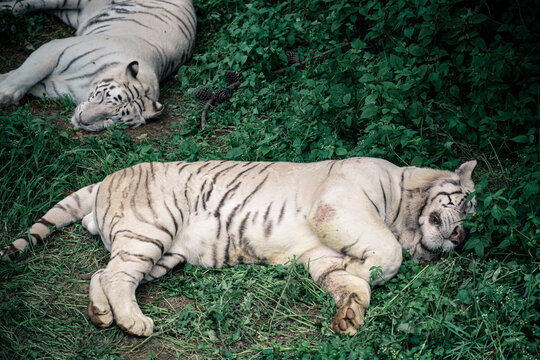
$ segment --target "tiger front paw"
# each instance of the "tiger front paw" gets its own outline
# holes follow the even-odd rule
[[[20,99],[25,95],[25,91],[23,90],[19,90],[12,92],[8,90],[3,90],[1,85],[0,88],[0,106],[4,106],[11,105],[13,104],[18,105]]]
[[[364,324],[364,316],[367,305],[362,303],[358,295],[352,294],[344,304],[338,307],[337,313],[331,325],[331,328],[335,333],[352,335],[356,334],[358,328]]]

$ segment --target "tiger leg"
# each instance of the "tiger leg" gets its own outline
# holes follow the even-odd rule
[[[347,255],[343,258],[342,266],[347,273],[362,281],[368,289],[372,285],[382,285],[396,274],[402,262],[402,251],[401,247],[390,231],[386,232],[383,228],[378,231],[372,231],[367,239],[358,236],[354,237],[345,238],[346,230],[336,235],[335,240],[342,236],[341,241],[349,241],[348,245],[341,246],[340,252]],[[356,328],[356,324],[348,320],[349,316],[347,309],[346,311],[338,312],[332,328],[335,331],[348,333],[351,329]]]
[[[43,45],[31,54],[20,67],[8,73],[7,76],[1,76],[0,87],[0,105],[18,104],[19,100],[37,84],[43,80],[53,72],[60,56],[65,49],[74,44],[80,42],[79,38],[74,37],[62,39],[54,40]],[[50,97],[56,97],[59,95],[51,91],[44,94]]]
[[[340,251],[347,254],[344,258],[341,265],[345,271],[361,281],[369,289],[371,285],[382,285],[396,274],[402,262],[402,250],[398,243],[397,247],[393,245],[395,240],[391,232],[388,237],[384,238],[384,236],[372,238],[380,245],[368,247],[360,246],[358,238],[350,243],[348,247],[342,247]],[[336,315],[332,328],[336,332],[354,333],[352,329],[358,327],[355,323],[349,320],[348,310],[343,310]]]
[[[382,285],[396,274],[402,262],[402,248],[393,234],[386,226],[382,220],[365,209],[352,209],[343,205],[346,201],[341,198],[340,202],[322,201],[316,208],[315,213],[312,217],[312,224],[315,231],[326,245],[346,256],[343,264],[349,272],[367,281],[373,285]],[[374,270],[378,271],[372,275]]]
[[[119,327],[131,335],[142,336],[150,336],[153,332],[153,321],[142,313],[136,301],[135,291],[139,284],[152,269],[162,256],[162,249],[168,250],[166,243],[171,241],[162,239],[158,236],[150,237],[144,237],[144,242],[142,236],[138,235],[132,236],[118,235],[112,244],[111,253],[111,258],[107,266],[97,277],[102,290],[109,304],[114,320]],[[91,301],[96,308],[106,313],[107,309],[100,292],[99,285],[90,289],[93,291]],[[106,315],[97,314],[96,321],[106,323],[103,319],[109,319]],[[125,233],[131,234],[130,230]]]
[[[111,325],[113,321],[113,316],[109,302],[101,286],[101,279],[100,277],[104,270],[103,268],[94,273],[90,281],[88,313],[93,324],[99,327],[107,327]]]
[[[340,267],[356,278],[367,288],[371,285],[382,285],[396,274],[402,262],[402,248],[392,233],[378,216],[370,209],[366,210],[366,199],[355,198],[354,195],[334,191],[323,197],[316,203],[310,216],[310,224],[325,245],[344,255]],[[353,321],[349,321],[348,310],[343,308],[338,312],[332,328],[338,332],[353,333],[357,324]]]
[[[370,287],[367,281],[346,271],[343,265],[343,255],[329,248],[322,246],[318,246],[307,251],[301,254],[298,259],[308,270],[312,278],[325,290],[333,297],[337,307],[337,313],[332,322],[331,329],[338,333],[353,335],[356,333],[356,329],[364,323],[364,318],[365,310],[369,307],[370,299]]]
[[[113,320],[113,316],[109,302],[101,286],[101,279],[100,277],[104,269],[102,269],[93,274],[90,284],[90,290],[88,310],[89,317],[94,325],[105,328],[110,326]],[[180,263],[185,263],[185,257],[181,254],[169,251],[153,266],[151,271],[144,277],[141,283],[148,282],[161,277],[171,270]]]

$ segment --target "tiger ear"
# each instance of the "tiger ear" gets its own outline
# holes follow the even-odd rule
[[[139,71],[139,65],[138,61],[133,61],[127,65],[126,70],[126,76],[134,78],[136,78]]]
[[[164,109],[164,105],[158,102],[159,101],[155,101],[147,100],[150,102],[146,103],[146,107],[142,115],[145,119],[149,119],[157,116],[161,114],[161,113]]]
[[[470,180],[471,178],[472,173],[477,164],[477,160],[472,160],[462,164],[455,172],[462,180]]]
[[[157,112],[155,113],[159,113],[164,110],[164,105],[156,101],[154,101],[153,104],[153,109]]]

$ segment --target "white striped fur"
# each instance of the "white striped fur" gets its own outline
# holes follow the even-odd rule
[[[466,162],[454,172],[408,167],[400,168],[384,160],[371,158],[352,158],[346,160],[306,163],[210,161],[200,162],[143,163],[114,173],[99,183],[85,187],[62,200],[31,227],[25,236],[19,238],[0,253],[4,258],[13,257],[30,243],[37,244],[48,235],[52,226],[58,228],[81,219],[84,227],[94,234],[99,234],[111,255],[108,265],[94,274],[90,286],[89,316],[95,325],[108,326],[114,321],[128,333],[143,336],[152,334],[153,322],[140,311],[135,298],[135,290],[140,282],[159,278],[178,264],[186,262],[206,267],[221,267],[244,263],[284,264],[294,257],[308,268],[311,275],[335,300],[338,310],[331,328],[336,332],[354,334],[363,321],[364,312],[370,301],[370,285],[382,284],[396,274],[402,261],[402,247],[416,258],[432,260],[464,241],[462,221],[467,212],[474,211],[474,199],[467,201],[467,197],[475,188],[470,176],[477,161]],[[378,266],[383,272],[377,279],[370,279],[370,268]]]
[[[69,25],[77,29],[76,36],[50,41],[34,51],[20,67],[5,74],[0,74],[0,105],[15,104],[26,94],[55,98],[68,94],[78,105],[71,120],[75,126],[90,131],[99,131],[117,122],[133,127],[145,124],[147,120],[160,114],[164,107],[159,102],[159,81],[171,74],[191,56],[196,34],[196,15],[191,0],[23,0],[19,1],[0,2],[0,9],[11,9],[16,14],[40,10],[53,14]]]

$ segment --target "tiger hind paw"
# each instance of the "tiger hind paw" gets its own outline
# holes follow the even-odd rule
[[[26,92],[23,90],[18,90],[12,93],[7,91],[3,91],[0,85],[0,106],[5,105],[11,105],[13,104],[18,105],[20,99],[24,96]]]
[[[153,332],[153,328],[154,324],[152,319],[148,317],[141,314],[142,315],[136,315],[130,318],[126,319],[115,319],[117,324],[120,328],[126,332],[131,335],[149,337]]]
[[[366,306],[361,304],[362,303],[357,295],[353,293],[343,305],[338,308],[337,313],[331,325],[331,328],[335,333],[352,335],[356,334],[358,328],[364,324],[364,317]]]
[[[109,307],[105,308],[105,309],[95,305],[91,299],[88,306],[88,313],[91,320],[93,324],[99,327],[103,328],[108,327],[112,324],[113,320],[113,316],[111,311]]]

